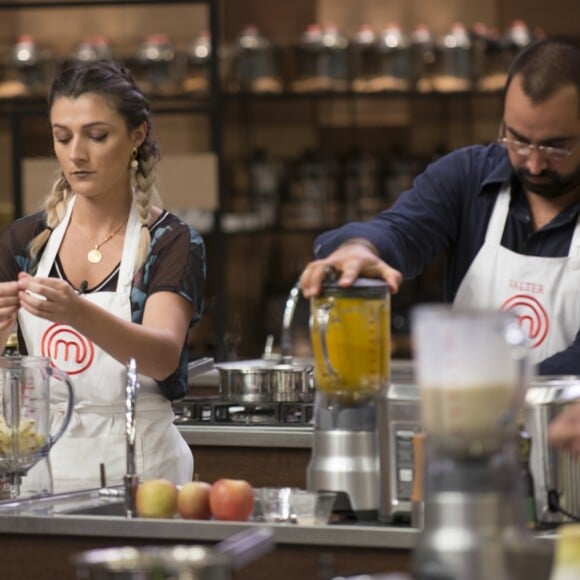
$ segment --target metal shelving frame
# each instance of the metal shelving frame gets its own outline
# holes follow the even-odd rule
[[[204,5],[208,8],[208,27],[213,44],[209,64],[209,78],[210,90],[208,99],[179,97],[174,99],[161,99],[151,97],[153,114],[175,114],[179,113],[206,114],[210,115],[210,151],[215,154],[217,164],[218,206],[214,213],[214,224],[211,235],[212,239],[212,263],[208,265],[208,271],[211,277],[212,293],[211,301],[219,307],[212,308],[213,322],[216,344],[220,344],[225,332],[227,313],[224,288],[225,282],[225,245],[222,233],[222,209],[225,205],[225,194],[224,179],[222,104],[219,71],[218,49],[219,41],[219,0],[65,0],[23,1],[0,1],[0,12],[7,10],[43,10],[69,8],[80,8],[133,6]],[[12,168],[11,166],[13,213],[15,218],[20,217],[23,211],[22,146],[21,124],[24,117],[43,116],[47,114],[45,102],[41,99],[27,98],[14,98],[0,102],[0,115],[9,117],[10,121]]]

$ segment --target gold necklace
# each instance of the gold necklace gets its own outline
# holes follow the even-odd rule
[[[87,254],[87,261],[93,264],[98,264],[102,259],[102,254],[99,248],[109,241],[118,233],[119,233],[125,224],[123,221],[115,230],[108,234],[104,240],[99,243],[96,243],[93,248]],[[76,222],[75,225],[80,232],[92,243],[94,243],[81,228]]]

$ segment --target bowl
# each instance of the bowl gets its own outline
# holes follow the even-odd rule
[[[292,487],[284,487],[280,488],[274,487],[257,488],[257,498],[260,505],[260,510],[264,521],[271,523],[294,523],[294,518],[290,506],[290,498],[293,491]]]
[[[327,525],[331,515],[336,501],[337,493],[330,491],[321,491],[315,492],[297,489],[293,489],[290,494],[290,508],[295,520],[298,525]]]

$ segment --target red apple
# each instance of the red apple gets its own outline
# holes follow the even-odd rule
[[[210,483],[199,481],[190,481],[183,485],[179,490],[177,501],[177,510],[180,516],[184,519],[209,519],[211,514],[209,499],[211,487]]]
[[[136,509],[139,516],[143,518],[174,518],[177,508],[178,489],[174,482],[166,479],[150,479],[142,482],[137,489],[136,496]]]
[[[254,508],[254,490],[250,483],[244,480],[223,478],[214,482],[210,491],[210,506],[213,517],[217,520],[232,521],[246,521],[252,515]]]

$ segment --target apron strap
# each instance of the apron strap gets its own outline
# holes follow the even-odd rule
[[[485,243],[500,245],[508,214],[509,211],[510,195],[511,188],[509,184],[505,184],[501,189],[496,200],[488,226],[485,238]]]

